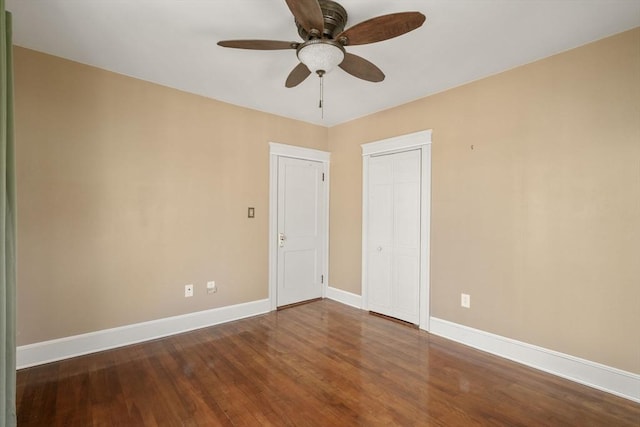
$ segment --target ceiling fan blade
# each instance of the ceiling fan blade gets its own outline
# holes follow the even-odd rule
[[[295,42],[264,40],[228,40],[224,41],[219,41],[217,44],[222,47],[244,49],[261,50],[273,50],[292,49],[296,49],[299,44]]]
[[[286,0],[287,5],[298,23],[309,33],[314,29],[318,31],[318,36],[322,34],[324,30],[324,15],[320,6],[318,0]]]
[[[379,16],[362,22],[344,31],[336,37],[336,41],[346,37],[346,45],[359,45],[377,42],[393,38],[409,32],[421,26],[424,22],[426,18],[421,12],[402,12],[387,15]]]
[[[348,73],[358,78],[373,82],[381,82],[385,77],[384,73],[375,65],[362,57],[348,53],[346,53],[343,62],[338,66]]]
[[[285,85],[288,89],[296,86],[306,79],[311,73],[311,72],[305,64],[299,63],[291,72],[286,80]]]

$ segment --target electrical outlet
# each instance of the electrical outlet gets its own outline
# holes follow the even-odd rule
[[[209,294],[216,293],[217,291],[217,287],[215,281],[208,281],[207,284],[207,293]]]
[[[461,307],[468,308],[470,308],[470,296],[471,295],[462,293],[461,296]]]
[[[194,288],[192,283],[187,285],[185,285],[185,297],[193,297]]]

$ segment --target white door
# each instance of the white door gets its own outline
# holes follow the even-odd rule
[[[278,230],[277,273],[277,307],[317,298],[322,297],[322,289],[324,219],[323,163],[319,162],[285,157],[279,157],[278,164],[277,226]]]
[[[420,281],[421,157],[421,150],[413,150],[404,152],[370,157],[369,166],[368,207],[369,211],[367,260],[368,268],[367,274],[369,287],[368,294],[368,304],[369,310],[416,324],[420,321],[419,301]]]

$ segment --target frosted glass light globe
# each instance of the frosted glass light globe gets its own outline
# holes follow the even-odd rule
[[[298,59],[306,65],[311,72],[316,73],[320,71],[328,73],[341,63],[344,59],[344,49],[339,45],[326,40],[316,39],[305,42],[297,52]]]

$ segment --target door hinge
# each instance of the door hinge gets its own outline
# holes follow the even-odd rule
[[[324,275],[321,275],[321,284],[325,283],[324,282]]]
[[[325,173],[322,173],[322,180],[324,183],[325,179]]]

